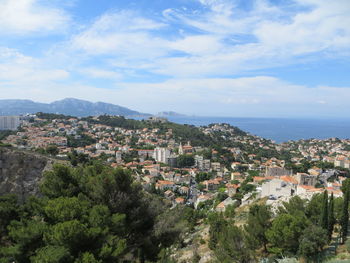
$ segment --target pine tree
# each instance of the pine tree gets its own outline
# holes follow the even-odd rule
[[[348,210],[349,204],[349,196],[350,192],[348,188],[346,188],[344,192],[344,199],[342,213],[340,225],[341,225],[341,231],[342,243],[344,243],[346,241],[348,229],[349,214]]]
[[[328,216],[328,235],[330,241],[331,239],[334,227],[335,222],[334,209],[334,197],[332,192],[330,199],[329,199]]]
[[[321,218],[320,223],[321,221],[321,227],[324,229],[328,229],[328,198],[328,194],[327,190],[325,191],[324,192],[322,202],[322,207]]]
[[[266,235],[266,231],[270,228],[271,224],[272,213],[269,206],[263,205],[253,205],[249,211],[248,219],[248,223],[245,227],[247,242],[252,249],[258,249],[263,245],[265,253],[267,250],[267,245],[268,241]]]

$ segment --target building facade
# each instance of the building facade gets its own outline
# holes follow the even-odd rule
[[[20,125],[20,117],[18,116],[0,116],[0,130],[17,130]]]
[[[153,154],[153,158],[158,162],[167,163],[170,156],[170,150],[166,148],[158,147],[156,149],[155,147]]]

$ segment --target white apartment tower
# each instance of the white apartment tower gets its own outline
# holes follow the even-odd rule
[[[0,130],[17,130],[20,124],[20,117],[18,116],[0,116]]]
[[[170,150],[166,148],[161,147],[157,147],[156,149],[155,147],[153,154],[153,158],[158,162],[167,163],[168,159],[170,156]]]

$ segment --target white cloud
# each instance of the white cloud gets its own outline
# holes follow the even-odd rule
[[[135,12],[127,11],[121,11],[104,14],[82,32],[72,38],[70,44],[74,51],[81,50],[88,56],[108,55],[112,65],[122,69],[140,70],[172,77],[217,77],[241,73],[246,71],[296,63],[306,56],[317,61],[322,55],[339,57],[350,54],[350,27],[346,26],[350,23],[350,4],[345,0],[337,0],[332,2],[311,0],[296,2],[299,11],[292,10],[285,7],[272,5],[262,0],[255,2],[251,10],[245,11],[240,9],[229,0],[198,0],[205,8],[194,12],[188,9],[168,9],[163,12],[163,19],[148,19]],[[177,33],[179,27],[190,27],[196,29],[197,33],[182,29]],[[169,30],[175,31],[169,35]],[[164,29],[168,30],[165,34]]]
[[[301,3],[307,4],[311,4],[313,10],[306,12],[302,12],[295,15],[290,23],[285,23],[268,21],[264,21],[260,26],[258,25],[254,31],[255,36],[258,38],[261,44],[284,54],[297,55],[323,51],[328,49],[334,51],[346,49],[348,51],[350,44],[350,15],[350,5],[349,1],[338,0],[336,1],[313,1],[301,1]]]
[[[220,44],[220,39],[217,37],[209,35],[198,35],[196,36],[189,36],[185,37],[182,39],[177,40],[169,44],[169,48],[171,48],[178,51],[182,51],[192,55],[207,55],[219,52],[224,46],[221,42]]]
[[[50,68],[44,63],[40,60],[32,57],[26,56],[17,51],[13,49],[5,48],[0,47],[0,84],[6,87],[7,85],[12,86],[12,85],[21,86],[24,88],[30,85],[34,86],[38,83],[48,82],[53,81],[63,80],[69,77],[69,73],[64,69]]]
[[[153,30],[157,30],[165,26],[164,24],[138,16],[132,12],[127,11],[118,12],[105,14],[99,18],[89,27],[78,35],[73,37],[71,43],[73,49],[83,50],[89,54],[95,55],[106,54],[117,56],[122,56],[126,58],[153,58],[165,54],[164,50],[167,45],[168,41],[162,38],[153,36],[151,33]]]
[[[66,26],[70,19],[68,15],[61,9],[49,5],[47,0],[45,5],[42,0],[40,3],[38,0],[0,0],[0,34],[23,34],[37,32],[60,31]]]
[[[80,72],[88,77],[97,78],[107,79],[118,80],[122,78],[122,74],[119,73],[114,71],[95,68],[89,67],[91,68],[83,68],[79,70]]]

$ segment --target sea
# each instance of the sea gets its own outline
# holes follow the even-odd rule
[[[264,118],[223,117],[210,117],[188,116],[166,116],[169,121],[181,124],[191,124],[197,126],[207,125],[213,123],[227,123],[233,126],[235,126],[253,135],[256,135],[268,139],[270,139],[277,143],[280,143],[292,140],[309,139],[315,138],[318,139],[336,138],[343,139],[350,139],[350,119],[310,119]]]

